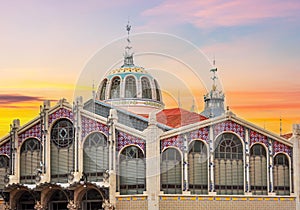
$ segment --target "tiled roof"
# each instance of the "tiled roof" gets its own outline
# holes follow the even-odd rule
[[[289,133],[281,135],[281,137],[288,139],[292,137],[293,134],[292,133]]]

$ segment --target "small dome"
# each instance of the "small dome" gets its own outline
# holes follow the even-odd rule
[[[134,65],[128,66],[123,66],[117,69],[111,70],[108,74],[101,82],[97,93],[97,98],[113,105],[120,107],[138,114],[148,114],[153,111],[157,111],[163,109],[164,105],[162,101],[162,97],[161,92],[159,86],[157,82],[143,67],[139,67]]]

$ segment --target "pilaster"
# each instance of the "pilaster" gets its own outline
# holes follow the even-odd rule
[[[294,124],[293,127],[293,135],[290,140],[293,144],[293,157],[294,179],[294,190],[296,197],[296,209],[299,210],[300,210],[300,176],[299,178],[300,170],[300,124]]]

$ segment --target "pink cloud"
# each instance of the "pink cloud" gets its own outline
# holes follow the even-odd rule
[[[262,21],[262,20],[272,18],[293,18],[299,16],[300,2],[296,0],[279,1],[275,0],[266,0],[262,1],[258,0],[235,0],[231,1],[217,0],[209,0],[205,1],[193,0],[183,2],[181,1],[167,0],[155,7],[142,12],[144,16],[153,16],[160,20],[160,23],[170,24],[173,22],[179,23],[188,22],[193,24],[198,27],[210,28],[220,26],[232,26],[250,24]]]

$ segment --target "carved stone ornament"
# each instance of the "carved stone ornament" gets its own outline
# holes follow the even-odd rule
[[[4,208],[4,210],[10,210],[10,207],[8,203],[5,203]]]
[[[71,210],[76,210],[77,208],[77,206],[73,200],[70,200],[67,206],[68,209]]]
[[[111,203],[110,204],[108,199],[105,199],[103,205],[102,203],[102,208],[105,210],[113,210],[114,208],[114,207]]]
[[[37,201],[34,207],[35,210],[44,210],[44,208],[41,203],[40,201]]]

